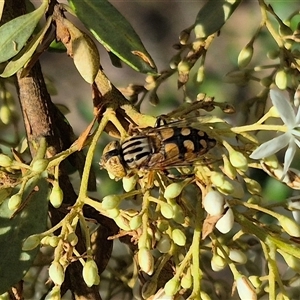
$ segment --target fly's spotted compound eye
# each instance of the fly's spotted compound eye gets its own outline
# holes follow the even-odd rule
[[[123,164],[123,161],[121,152],[122,152],[120,143],[116,141],[112,141],[114,142],[111,142],[104,148],[102,157],[99,163],[101,167],[106,169],[111,177],[114,179],[119,179],[124,177],[127,173],[125,168]]]

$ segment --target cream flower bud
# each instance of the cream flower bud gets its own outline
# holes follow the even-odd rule
[[[245,264],[247,261],[247,256],[242,251],[235,249],[231,249],[229,252],[229,258],[233,261],[239,264]]]
[[[241,276],[236,282],[237,290],[239,296],[241,300],[255,300],[257,299],[257,295],[253,286],[250,282],[245,276]]]
[[[149,275],[152,275],[154,268],[154,259],[149,249],[148,249],[144,247],[138,251],[138,262],[140,267],[142,271]]]
[[[221,233],[225,234],[229,232],[232,228],[234,224],[234,217],[233,212],[231,208],[229,208],[225,214],[225,215],[220,218],[217,222],[215,226]]]
[[[218,255],[213,255],[212,259],[211,260],[211,267],[213,271],[218,272],[224,269],[226,265],[227,265],[225,259]]]
[[[204,198],[202,204],[204,208],[207,213],[213,216],[216,215],[220,215],[223,213],[224,209],[225,200],[223,196],[219,192],[215,191],[210,191]]]

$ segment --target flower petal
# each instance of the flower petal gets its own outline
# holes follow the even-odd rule
[[[285,176],[291,164],[295,154],[297,146],[296,145],[294,140],[291,140],[289,143],[288,149],[286,150],[284,158],[284,162],[283,177]]]
[[[294,111],[290,103],[286,98],[283,93],[276,90],[271,90],[270,93],[270,97],[273,104],[276,108],[281,118],[285,124],[289,127],[295,127],[296,123],[296,120]]]
[[[297,111],[296,117],[295,121],[297,125],[298,124],[299,126],[300,120],[300,106]]]
[[[291,134],[287,133],[284,134],[274,138],[273,139],[266,142],[259,146],[250,156],[250,158],[255,159],[259,159],[267,157],[277,152],[282,149],[289,144],[289,143],[291,139],[295,140],[294,139]]]

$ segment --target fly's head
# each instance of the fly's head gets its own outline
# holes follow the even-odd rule
[[[126,176],[127,172],[122,158],[122,151],[120,143],[118,141],[115,141],[111,142],[104,148],[102,157],[101,158],[99,163],[101,167],[102,168],[106,169],[109,175],[112,179],[118,180]]]

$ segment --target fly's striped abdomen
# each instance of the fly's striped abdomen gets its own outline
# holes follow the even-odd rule
[[[127,166],[131,169],[138,168],[145,164],[149,159],[150,156],[153,152],[150,141],[148,137],[143,135],[139,135],[137,136],[131,137],[124,141],[121,146],[123,158]]]
[[[209,138],[205,132],[194,128],[188,127],[179,128],[181,127],[174,127],[172,128],[161,129],[160,133],[161,135],[166,157],[166,160],[171,161],[173,160],[180,161],[192,162],[194,160],[198,157],[204,154],[213,147],[215,146],[216,142],[214,139]]]

